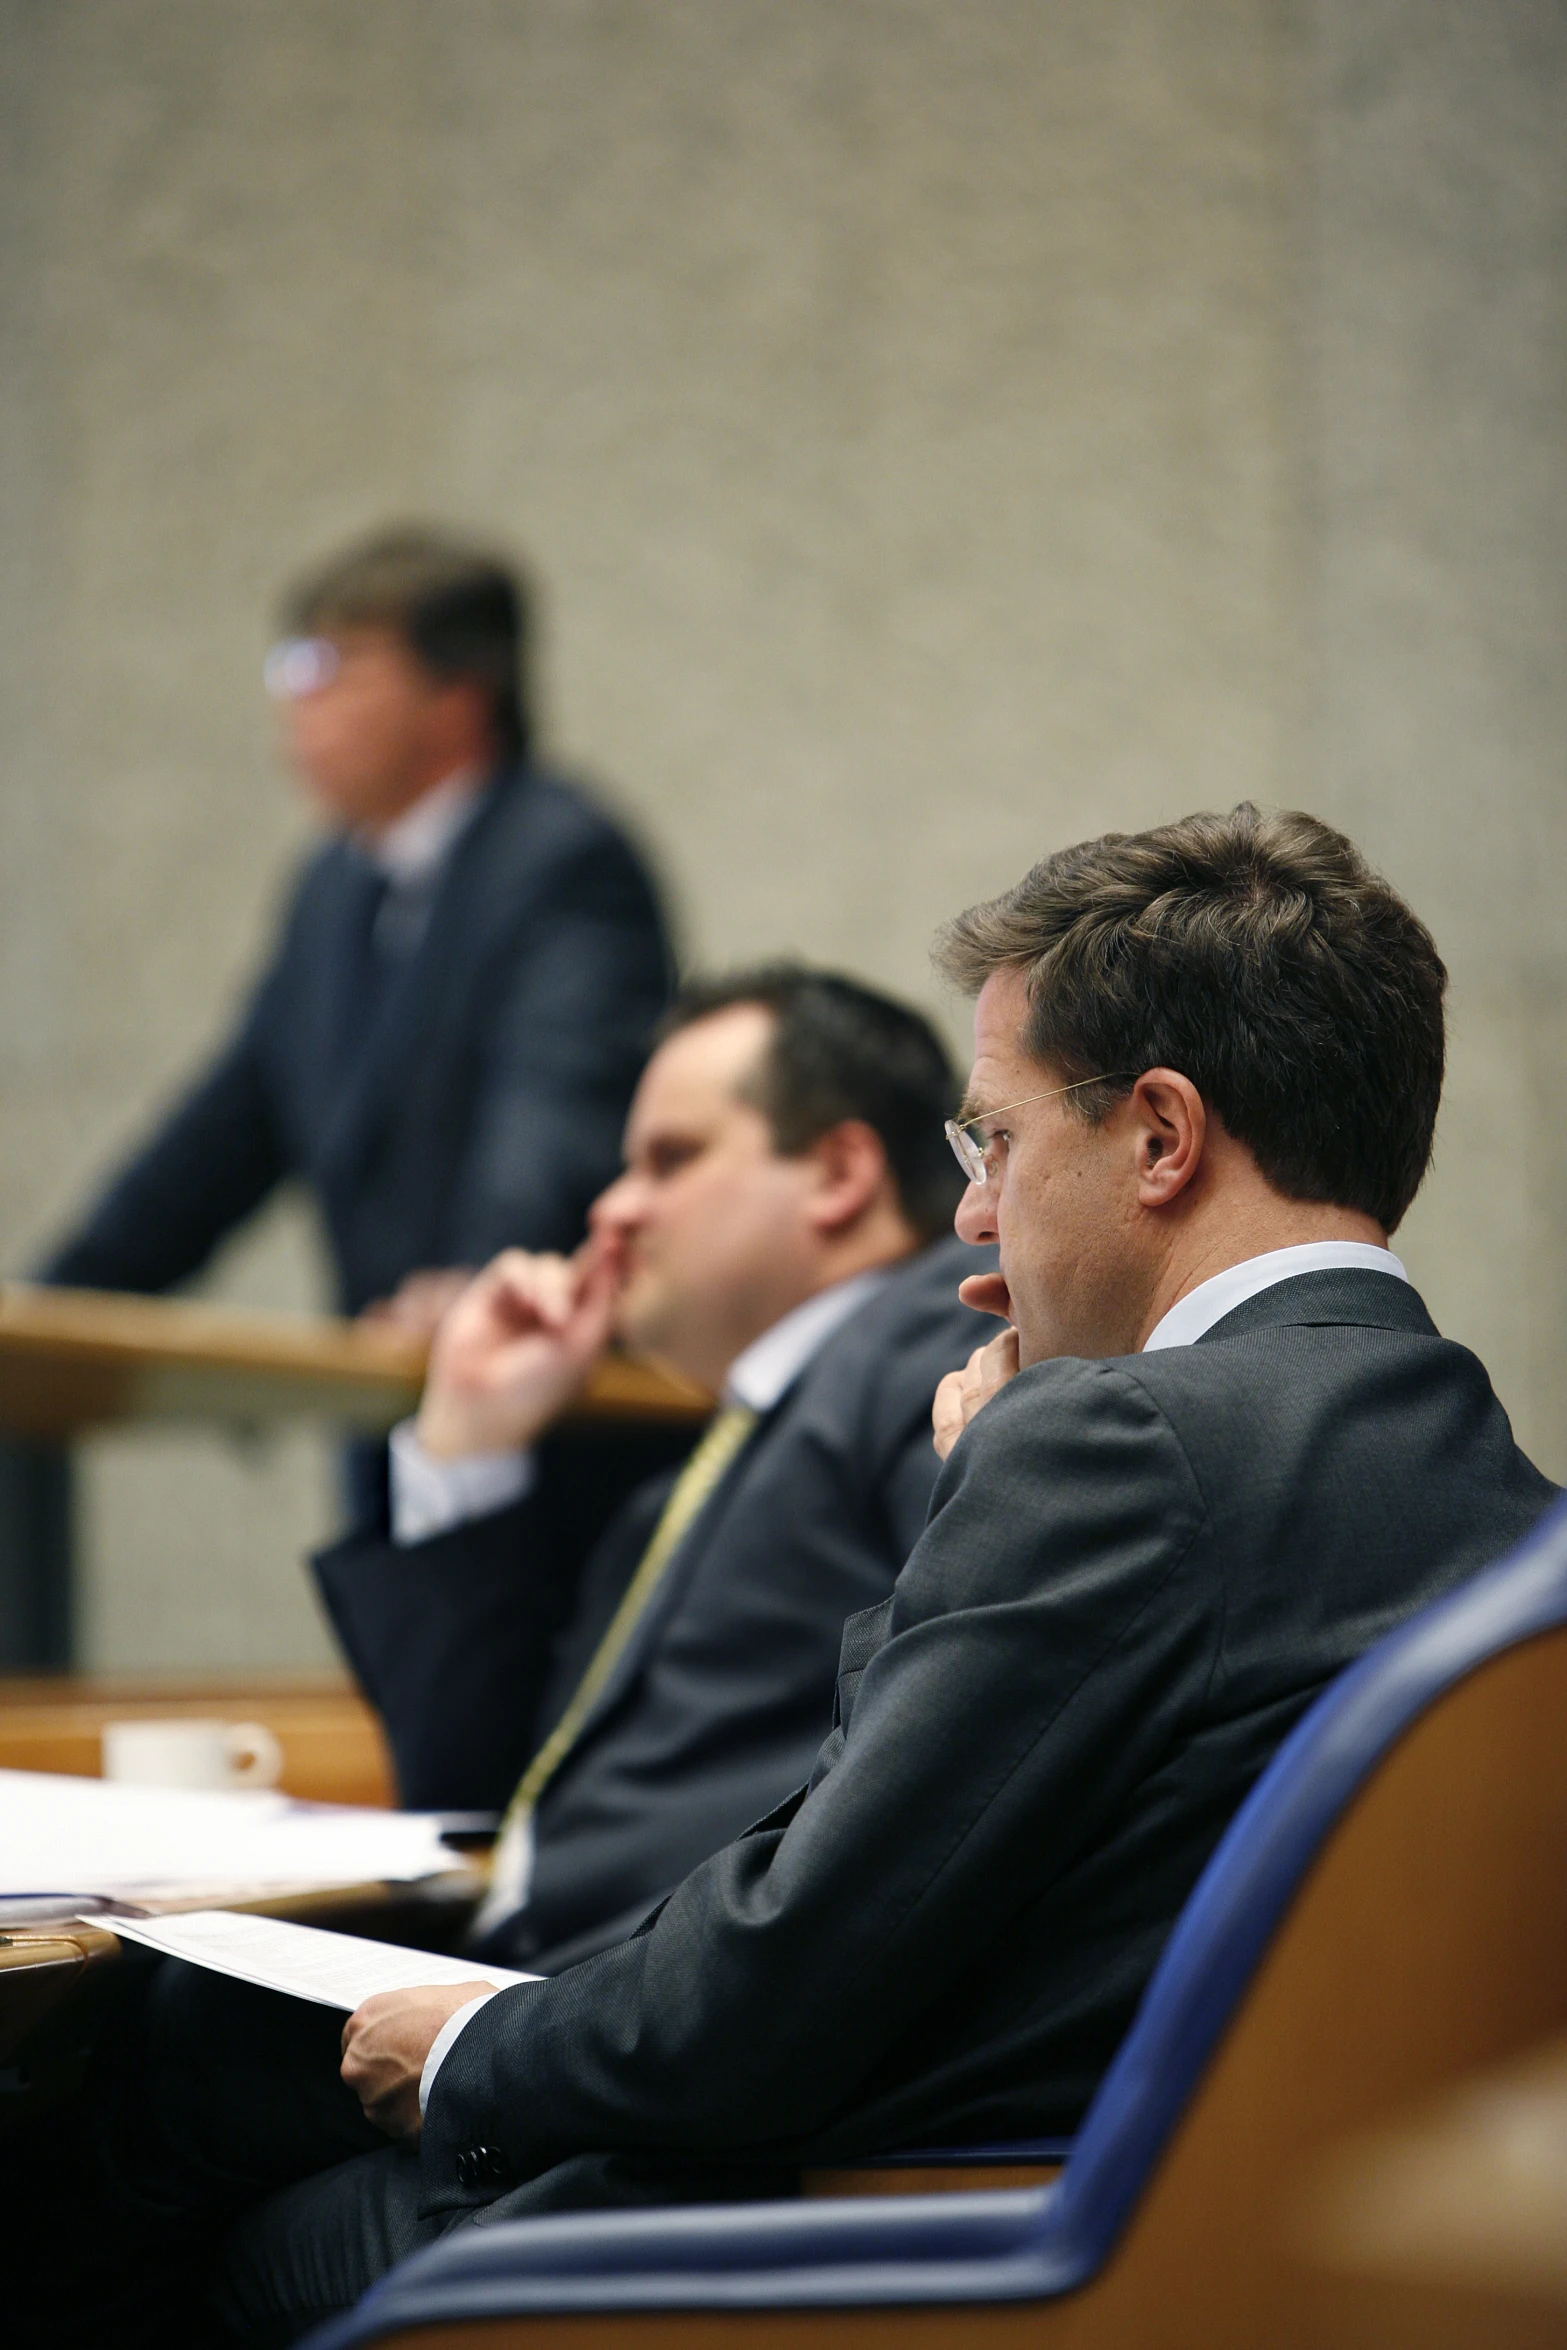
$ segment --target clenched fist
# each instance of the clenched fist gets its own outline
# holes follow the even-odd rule
[[[495,1986],[482,1980],[453,1985],[430,1986],[372,1995],[348,2019],[343,2029],[341,2073],[371,2123],[399,2144],[416,2144],[422,2131],[418,2089],[430,2050],[449,2016]]]

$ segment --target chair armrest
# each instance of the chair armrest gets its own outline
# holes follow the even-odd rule
[[[309,2350],[348,2350],[414,2326],[510,2315],[684,2309],[856,2306],[1019,2299],[1065,2288],[1066,2276],[1054,2282],[1042,2225],[1056,2190],[1049,2188],[929,2198],[764,2203],[553,2217],[461,2229],[409,2259],[367,2294],[354,2311],[310,2338]]]

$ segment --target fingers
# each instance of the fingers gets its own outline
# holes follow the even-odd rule
[[[970,1370],[977,1368],[980,1403],[987,1401],[1004,1385],[1017,1375],[1019,1368],[1018,1332],[1009,1326],[971,1358]]]
[[[1019,1368],[1018,1332],[1010,1327],[984,1346],[975,1349],[962,1369],[948,1374],[940,1383],[932,1406],[933,1446],[942,1460],[948,1456],[965,1428],[990,1399],[1017,1375]]]
[[[417,2099],[424,2066],[438,2033],[452,2014],[494,1986],[476,1980],[454,1985],[430,1986],[373,1995],[350,2016],[342,2034],[341,2075],[373,2125],[395,2140],[412,2144],[423,2128]]]
[[[946,1374],[938,1386],[933,1403],[932,1418],[934,1448],[941,1459],[945,1460],[960,1436],[966,1423],[963,1401],[963,1371]]]
[[[483,1279],[491,1284],[486,1302],[492,1311],[519,1332],[537,1326],[556,1333],[568,1323],[575,1306],[582,1277],[574,1261],[557,1255],[535,1255],[519,1250],[507,1250],[494,1260]]]
[[[600,1248],[581,1270],[580,1283],[571,1322],[563,1334],[579,1355],[593,1357],[607,1344],[611,1333],[622,1280],[622,1255],[617,1246]]]

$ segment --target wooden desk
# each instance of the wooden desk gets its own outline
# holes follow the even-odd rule
[[[379,1326],[335,1318],[242,1312],[198,1303],[0,1283],[0,1429],[36,1441],[62,1442],[91,1429],[133,1421],[202,1422],[241,1427],[304,1418],[369,1433],[383,1432],[416,1406],[428,1353],[424,1343]],[[602,1363],[569,1417],[578,1424],[695,1424],[710,1414],[713,1400],[695,1387],[625,1358]]]
[[[98,1776],[102,1731],[106,1722],[142,1718],[188,1718],[262,1722],[276,1736],[283,1750],[282,1789],[306,1800],[384,1807],[395,1801],[390,1765],[377,1716],[343,1675],[316,1676],[164,1679],[59,1675],[0,1677],[0,1768]]]
[[[425,1372],[426,1346],[393,1330],[343,1319],[243,1312],[198,1303],[0,1283],[0,1436],[16,1440],[0,1446],[0,1669],[66,1665],[71,1659],[69,1595],[72,1575],[69,1481],[64,1447],[91,1430],[137,1422],[207,1423],[238,1430],[304,1419],[366,1434],[381,1434],[416,1405]],[[709,1414],[713,1403],[702,1391],[625,1358],[602,1362],[567,1420],[587,1427],[696,1425]]]

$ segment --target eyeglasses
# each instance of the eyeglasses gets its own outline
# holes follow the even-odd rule
[[[1079,1090],[1087,1086],[1111,1081],[1122,1072],[1090,1077],[1019,1100],[994,1110],[983,1112],[966,1121],[946,1120],[944,1131],[963,1172],[971,1185],[984,1186],[990,1171],[988,1152],[999,1137],[991,1136],[981,1143],[968,1130],[985,1120],[1002,1116],[1017,1108]]]
[[[321,637],[286,638],[273,645],[266,656],[262,671],[266,690],[273,699],[283,701],[298,699],[319,690],[331,681],[341,667],[341,657],[336,646],[328,639]]]

